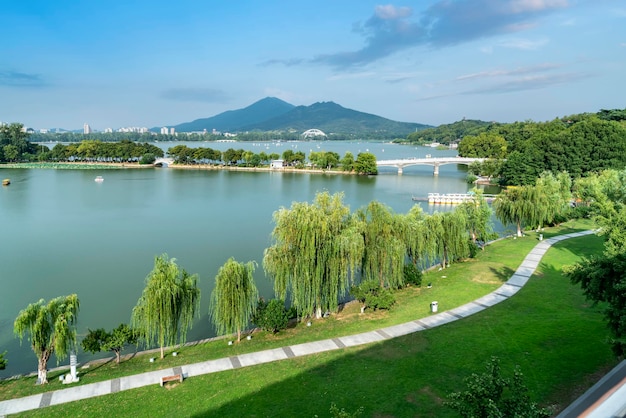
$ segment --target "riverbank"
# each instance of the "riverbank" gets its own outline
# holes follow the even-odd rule
[[[0,164],[0,169],[4,168],[9,169],[66,169],[85,170],[108,169],[139,169],[162,168],[151,164],[127,163],[103,162],[66,162],[62,163],[43,162],[39,163],[16,163]],[[219,170],[238,171],[261,172],[279,172],[298,173],[321,174],[334,174],[353,175],[358,174],[353,171],[329,170],[306,168],[285,167],[281,168],[259,167],[246,167],[222,165],[189,165],[173,164],[164,168],[192,170]]]

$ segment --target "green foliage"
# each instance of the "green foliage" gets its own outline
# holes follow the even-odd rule
[[[62,296],[51,300],[47,303],[42,299],[35,303],[31,303],[24,310],[20,311],[14,323],[14,333],[19,337],[21,342],[25,334],[29,334],[32,348],[38,359],[38,376],[40,383],[47,383],[47,362],[52,354],[56,354],[57,360],[64,359],[76,344],[76,332],[75,325],[79,308],[79,301],[76,293],[68,296]]]
[[[364,407],[359,407],[356,411],[352,413],[347,411],[343,408],[339,409],[334,402],[333,404],[332,402],[330,409],[330,413],[332,418],[356,418],[361,415],[364,411]]]
[[[139,164],[142,165],[149,165],[154,163],[156,159],[156,157],[154,153],[146,153],[142,155],[139,161]]]
[[[466,221],[466,226],[470,236],[471,241],[474,247],[479,241],[484,245],[488,241],[497,237],[493,230],[493,225],[491,219],[493,213],[484,196],[482,190],[476,189],[471,190],[472,196],[470,200],[465,202],[460,205],[458,210],[464,213]],[[470,246],[470,257],[471,253],[472,246]]]
[[[605,303],[603,309],[611,335],[611,345],[616,356],[624,356],[626,352],[626,251],[615,254],[605,254],[601,256],[585,259],[566,270],[566,274],[574,284],[579,284],[587,298],[595,303]]]
[[[516,368],[512,379],[502,377],[498,358],[492,357],[486,365],[486,372],[480,375],[473,374],[465,379],[467,390],[463,392],[456,392],[448,395],[449,401],[445,401],[445,405],[459,412],[462,417],[471,418],[479,417],[484,418],[501,418],[512,417],[537,418],[548,417],[552,415],[548,409],[538,407],[536,403],[531,401],[528,395],[528,390],[523,381],[523,376],[520,370]]]
[[[238,342],[241,338],[241,331],[247,326],[256,307],[255,303],[258,297],[258,291],[255,284],[253,274],[256,264],[255,262],[241,263],[236,261],[231,256],[219,270],[215,279],[216,283],[211,295],[210,317],[220,335],[236,332]]]
[[[373,310],[383,309],[388,310],[395,304],[395,298],[390,290],[383,288],[377,280],[367,280],[362,282],[357,286],[352,286],[350,292],[353,297],[362,303],[362,311],[367,308],[371,308]]]
[[[367,152],[363,153],[359,153],[357,156],[357,159],[354,165],[354,169],[358,174],[369,175],[377,175],[378,171],[376,163],[376,158],[374,154]]]
[[[313,204],[294,202],[290,209],[282,208],[274,214],[275,227],[272,233],[273,245],[265,250],[263,264],[265,271],[274,281],[274,289],[277,297],[284,299],[289,292],[292,306],[296,308],[300,316],[315,315],[320,318],[322,311],[336,311],[338,304],[338,298],[344,295],[352,279],[352,275],[360,269],[364,251],[363,230],[362,222],[350,214],[349,208],[343,204],[343,194],[330,195],[327,191],[316,195]]]
[[[404,239],[406,226],[405,217],[394,213],[388,206],[373,200],[365,209],[360,209],[357,215],[365,225],[364,232],[364,238],[365,248],[362,265],[362,272],[364,280],[377,280],[381,287],[401,288],[404,284],[403,275],[404,258],[407,252],[407,247]]]
[[[507,143],[503,137],[494,132],[482,132],[476,136],[470,135],[464,137],[459,144],[458,149],[459,155],[463,157],[484,158],[493,158],[498,159],[505,158],[507,153]]]
[[[437,127],[420,130],[409,134],[406,141],[411,143],[422,144],[434,142],[445,144],[449,144],[462,138],[468,135],[477,135],[487,130],[492,125],[491,123],[477,120],[468,120],[464,119],[453,123],[441,125]]]
[[[350,172],[354,170],[354,167],[355,163],[353,154],[351,152],[347,151],[344,156],[340,161],[341,169],[344,171]]]
[[[251,318],[251,322],[268,332],[276,333],[286,328],[288,323],[289,317],[288,319],[289,313],[285,308],[284,301],[279,299],[271,299],[268,303],[264,298],[259,298],[255,312]]]
[[[0,370],[4,370],[6,367],[7,363],[7,359],[5,358],[6,352],[6,351],[2,353],[0,353]]]
[[[412,263],[404,264],[404,282],[409,285],[413,285],[419,287],[421,286],[423,273]]]
[[[113,351],[116,356],[116,363],[119,364],[120,360],[121,351],[128,345],[137,343],[137,333],[132,330],[127,324],[122,323],[116,328],[110,332],[108,332],[101,328],[94,330],[88,329],[88,333],[81,342],[83,350],[94,353],[102,351]]]
[[[161,358],[164,358],[164,345],[174,345],[177,341],[184,343],[187,332],[192,327],[193,319],[199,311],[200,291],[197,285],[197,275],[189,275],[184,269],[180,269],[174,258],[169,259],[166,253],[155,257],[154,268],[146,278],[146,285],[142,294],[132,312],[131,325],[137,332],[140,339],[149,345],[156,343],[160,346]]]

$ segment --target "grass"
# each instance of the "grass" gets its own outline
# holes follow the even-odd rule
[[[455,416],[441,404],[449,392],[463,390],[463,377],[482,370],[486,360],[495,355],[501,358],[504,373],[511,373],[515,364],[521,366],[534,399],[557,410],[566,406],[599,377],[596,373],[605,371],[616,363],[605,340],[607,331],[601,316],[561,274],[561,266],[573,263],[582,255],[602,248],[602,240],[595,236],[564,241],[551,249],[542,262],[536,276],[513,298],[476,315],[435,329],[367,346],[334,351],[295,359],[192,378],[164,389],[157,385],[29,412],[24,416],[129,416],[153,416],[164,412],[185,416],[327,416],[331,402],[351,412],[363,405],[366,416]],[[252,340],[229,346],[220,341],[183,348],[180,355],[151,363],[139,356],[118,366],[108,364],[93,368],[81,376],[81,382],[88,383],[143,371],[269,348],[369,330],[427,316],[430,300],[438,300],[440,310],[446,310],[488,293],[505,280],[537,242],[533,235],[520,239],[506,239],[492,245],[475,261],[453,265],[450,269],[429,272],[423,281],[433,283],[432,289],[411,288],[398,294],[398,306],[393,311],[358,315],[358,305],[351,304],[338,315],[315,322],[311,328],[298,326],[276,336],[259,333]],[[0,387],[3,398],[22,396],[36,390],[53,390],[62,387],[57,381],[44,388],[33,386],[33,380],[22,379],[12,382],[3,382]],[[557,231],[544,231],[544,236],[589,228],[589,225],[572,225]]]

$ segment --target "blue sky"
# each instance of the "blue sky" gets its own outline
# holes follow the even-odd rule
[[[542,121],[575,113],[626,107],[626,3],[622,0],[428,0],[383,3],[366,0],[242,0],[236,1],[82,0],[0,0],[3,18],[0,27],[0,122],[20,122],[35,129],[58,127],[78,130],[85,122],[98,130],[131,126],[169,126],[247,106],[270,95],[298,106],[323,101],[334,101],[342,106],[395,120],[438,125],[466,118],[509,122],[528,119]]]

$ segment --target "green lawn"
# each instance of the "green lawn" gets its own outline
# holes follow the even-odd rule
[[[351,412],[364,406],[364,416],[456,416],[441,404],[448,393],[464,389],[463,378],[473,372],[480,372],[491,355],[500,357],[504,374],[510,374],[515,365],[520,365],[535,400],[558,410],[566,406],[616,363],[606,342],[607,330],[601,316],[561,274],[561,266],[573,263],[582,255],[603,249],[601,238],[590,236],[561,242],[549,251],[533,279],[513,298],[476,315],[438,328],[375,344],[193,378],[164,389],[157,385],[30,412],[24,416],[151,416],[166,415],[189,416],[241,416],[302,417],[327,416],[332,403]],[[358,314],[358,306],[350,306],[336,316],[315,322],[311,328],[299,326],[273,337],[260,332],[252,340],[229,346],[223,341],[183,348],[179,356],[151,363],[140,357],[118,366],[106,365],[82,375],[81,382],[88,383],[149,369],[167,367],[178,362],[188,363],[261,349],[362,331],[427,316],[430,300],[437,300],[441,311],[452,308],[489,292],[506,280],[537,241],[533,234],[525,238],[501,240],[486,249],[477,260],[455,265],[448,269],[430,272],[423,283],[432,282],[432,289],[409,289],[398,294],[398,306],[390,313]],[[42,389],[23,378],[21,382],[5,382],[0,385],[0,396],[6,399]],[[544,236],[590,228],[588,224],[574,229],[544,232]],[[59,383],[51,383],[45,390],[60,389]]]

